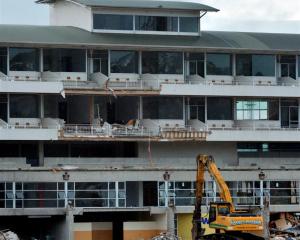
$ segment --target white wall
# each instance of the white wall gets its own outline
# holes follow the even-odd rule
[[[151,155],[154,161],[159,159],[163,162],[163,158],[174,158],[174,160],[181,158],[185,159],[186,165],[193,166],[195,165],[197,155],[202,153],[203,154],[213,155],[215,159],[220,167],[227,165],[235,165],[238,163],[237,158],[236,143],[233,142],[215,143],[199,142],[201,143],[181,142],[168,142],[166,143],[162,142],[157,143],[151,143]],[[138,157],[148,158],[149,154],[148,149],[149,143],[139,143],[138,148]]]
[[[68,2],[62,1],[58,1],[57,3],[51,6],[50,7],[50,25],[65,26],[73,26],[81,28],[90,31],[92,30],[92,19],[91,8],[82,6]]]

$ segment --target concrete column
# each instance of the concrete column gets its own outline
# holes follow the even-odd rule
[[[67,238],[62,238],[60,239],[73,240],[74,238],[73,229],[74,221],[73,208],[68,206],[67,208],[66,221],[66,233],[65,231],[66,236],[65,237]]]
[[[298,129],[300,126],[300,97],[298,100]]]
[[[88,102],[89,108],[89,120],[90,124],[93,124],[94,118],[94,96],[89,96]]]
[[[44,108],[44,96],[42,93],[40,96],[40,117],[41,119],[45,117]]]
[[[44,166],[44,143],[43,141],[39,141],[38,144],[38,148],[39,162],[39,166]]]
[[[174,208],[172,207],[168,207],[166,212],[167,216],[167,230],[168,232],[173,234],[175,230],[175,221],[174,223],[175,215]]]
[[[143,182],[140,181],[138,184],[138,195],[139,193],[138,198],[138,205],[139,207],[143,207]]]
[[[120,182],[115,182],[115,186],[116,196],[116,206],[118,209],[119,205],[119,187],[118,183]]]

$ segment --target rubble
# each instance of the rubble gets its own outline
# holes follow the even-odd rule
[[[270,232],[271,234],[270,239],[273,240],[300,240],[300,222],[299,218],[290,213],[280,213],[278,218],[270,222]]]

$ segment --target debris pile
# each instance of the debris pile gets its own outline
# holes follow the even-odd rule
[[[0,240],[19,240],[18,236],[13,232],[9,230],[3,230],[5,231],[0,231]]]
[[[154,240],[180,240],[182,239],[173,234],[169,233],[161,233],[160,235],[153,238],[151,239]]]
[[[271,240],[300,240],[300,222],[299,218],[289,213],[280,213],[279,216],[277,214],[277,218],[271,221],[270,222],[270,228]]]

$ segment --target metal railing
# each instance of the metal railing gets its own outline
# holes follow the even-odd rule
[[[146,137],[153,136],[153,133],[149,130],[143,127],[126,126],[120,125],[111,125],[107,124],[102,126],[98,125],[66,125],[62,127],[62,132],[64,137],[89,137],[87,136],[94,137]]]

